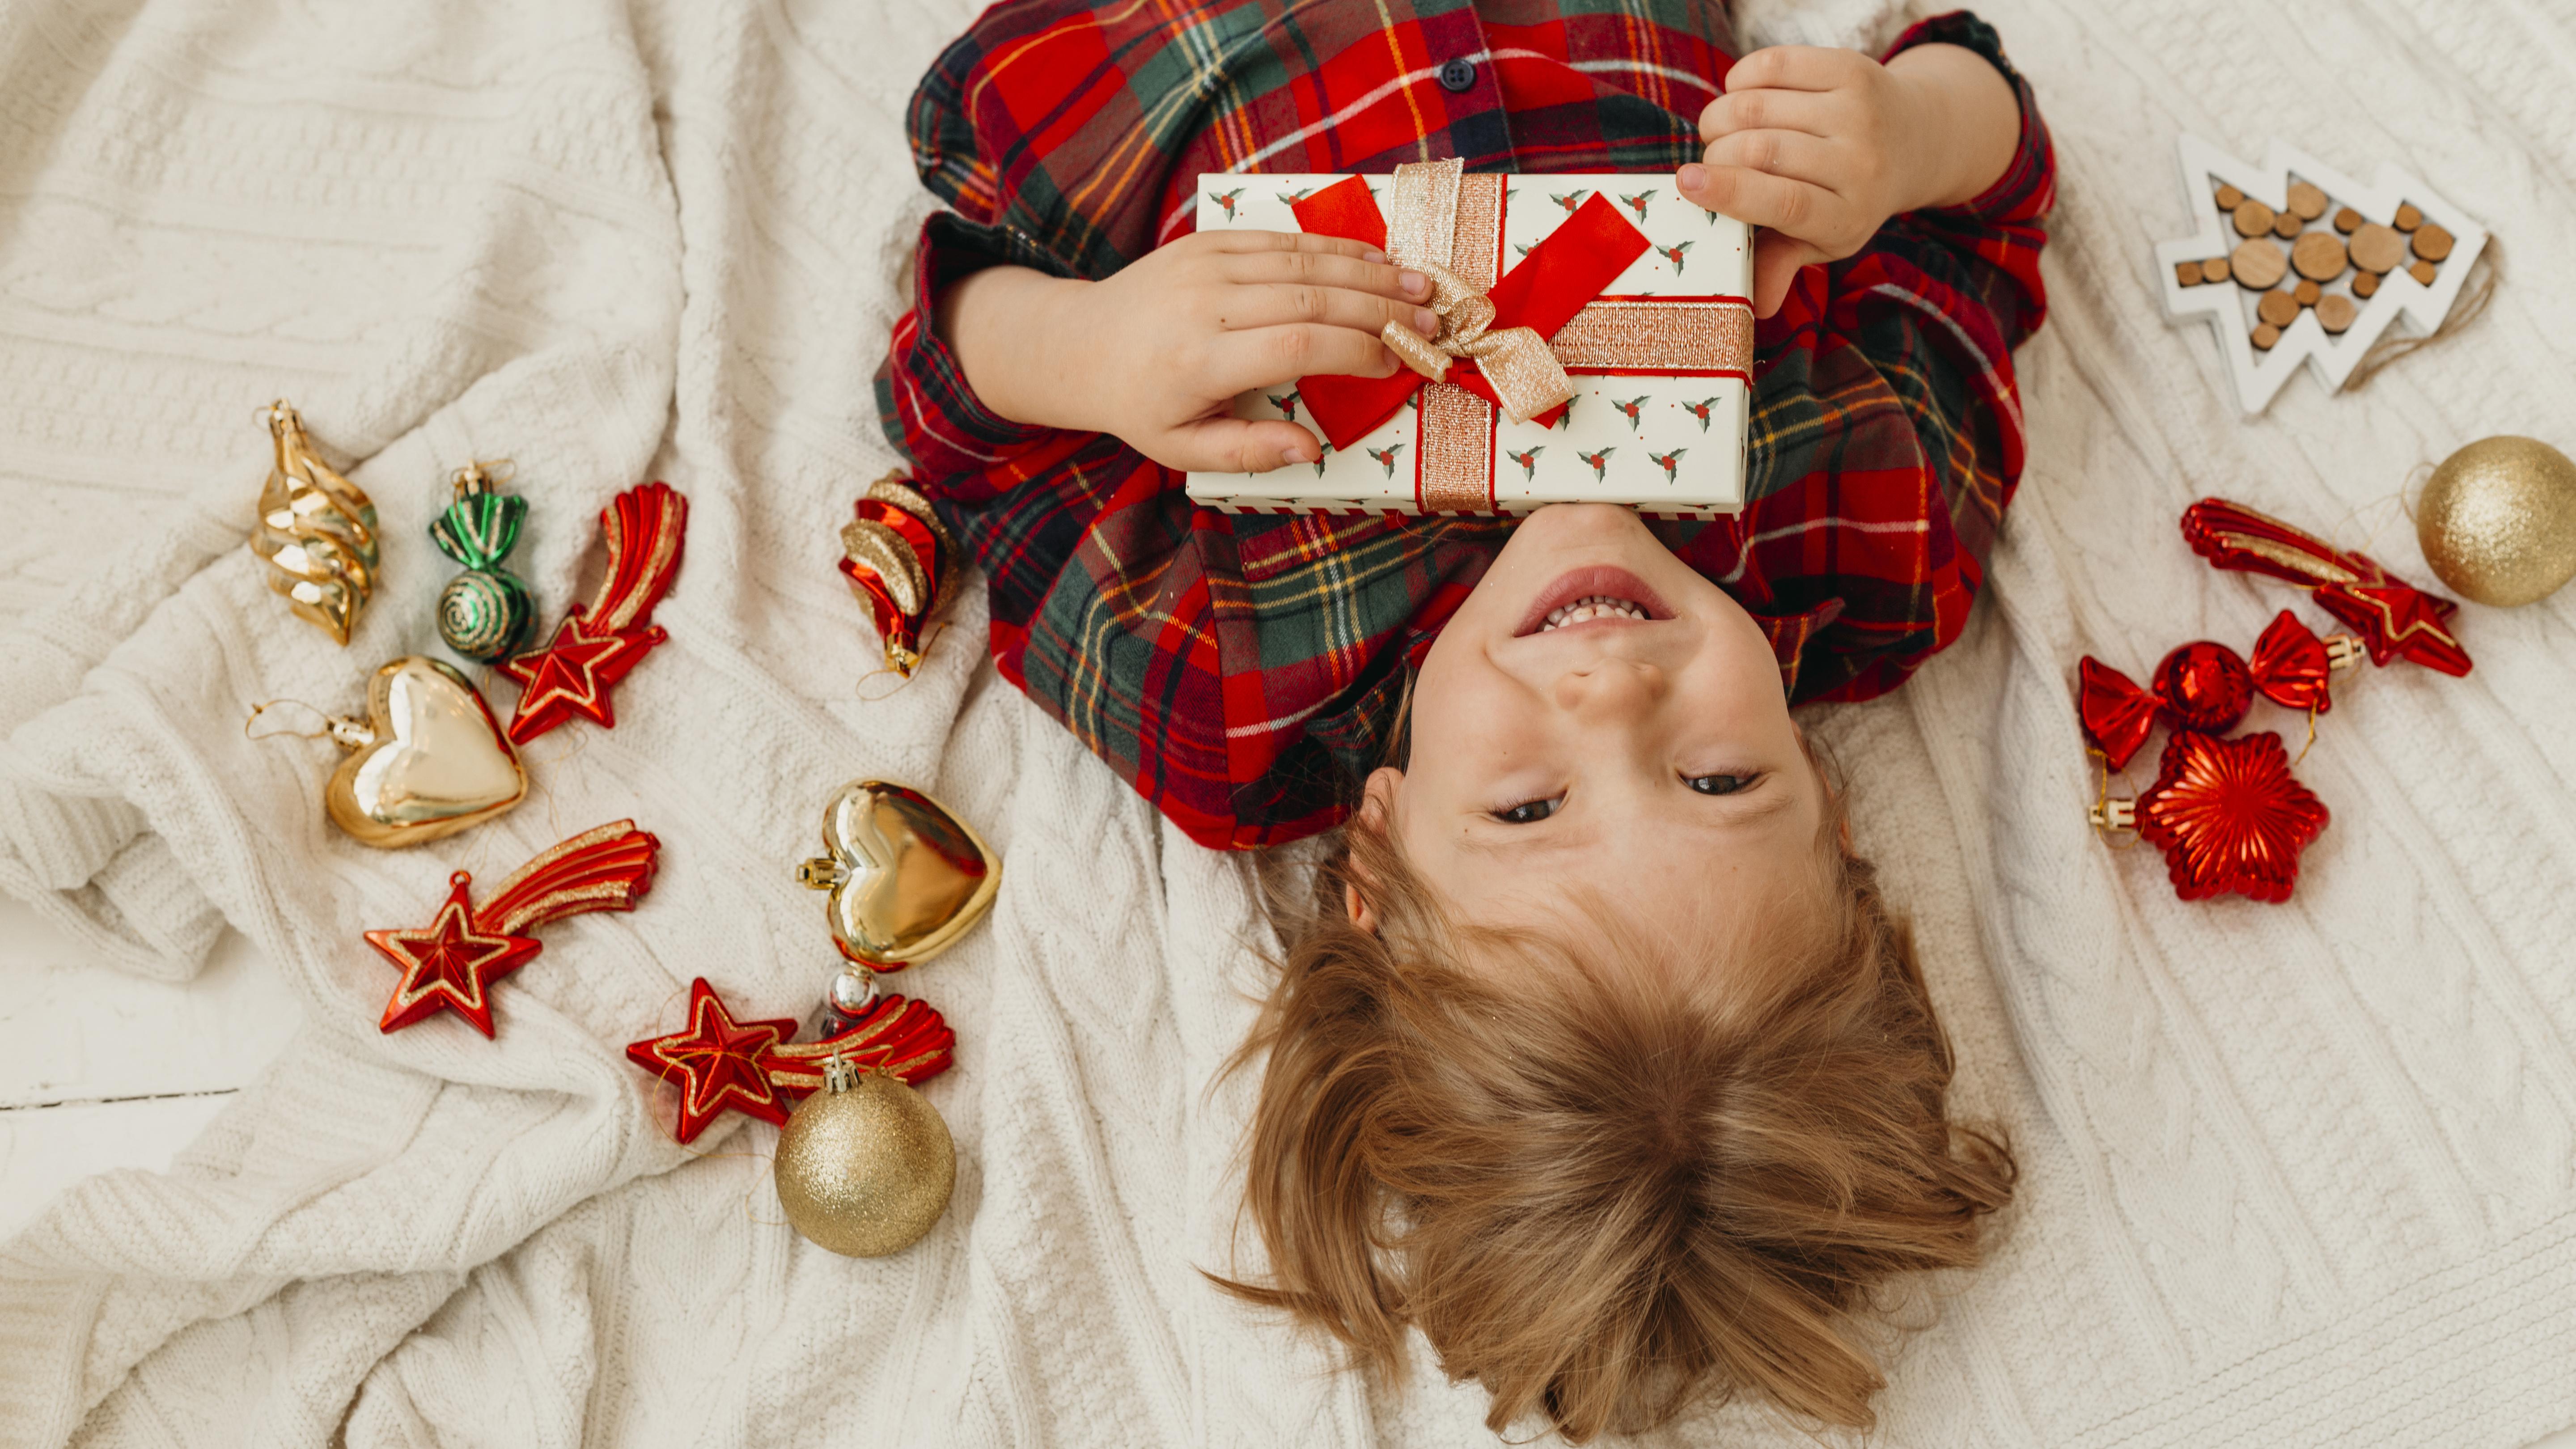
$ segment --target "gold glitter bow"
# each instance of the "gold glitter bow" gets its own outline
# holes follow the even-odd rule
[[[1401,322],[1388,322],[1381,337],[1413,370],[1433,382],[1445,382],[1452,357],[1472,358],[1492,388],[1504,414],[1522,423],[1572,398],[1576,392],[1562,364],[1534,328],[1491,328],[1497,311],[1489,297],[1451,270],[1463,162],[1455,158],[1397,166],[1388,197],[1387,253],[1396,264],[1422,273],[1433,285],[1429,306],[1442,321],[1438,333],[1427,339]]]

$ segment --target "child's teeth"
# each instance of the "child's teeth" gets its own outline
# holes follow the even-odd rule
[[[1650,617],[1645,610],[1631,601],[1596,595],[1582,598],[1550,611],[1543,621],[1540,632],[1583,622],[1596,618],[1613,616],[1640,619]]]

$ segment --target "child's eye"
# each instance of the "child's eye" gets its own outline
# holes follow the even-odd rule
[[[1704,794],[1715,795],[1729,795],[1741,792],[1755,782],[1757,775],[1710,774],[1688,777],[1687,783],[1691,789]]]
[[[1561,804],[1562,796],[1545,799],[1533,800],[1490,812],[1494,818],[1506,823],[1517,824],[1537,823],[1551,816]]]

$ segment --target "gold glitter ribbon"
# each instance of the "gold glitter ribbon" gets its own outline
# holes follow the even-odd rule
[[[1445,382],[1452,357],[1473,358],[1493,389],[1505,414],[1520,423],[1574,397],[1574,386],[1544,338],[1529,327],[1491,328],[1496,311],[1483,286],[1460,274],[1455,262],[1462,242],[1472,253],[1490,251],[1492,226],[1459,226],[1463,162],[1453,159],[1398,165],[1390,187],[1387,252],[1394,262],[1425,274],[1433,289],[1428,305],[1440,318],[1440,330],[1428,340],[1402,323],[1389,322],[1381,329],[1384,342],[1415,371],[1433,383]]]

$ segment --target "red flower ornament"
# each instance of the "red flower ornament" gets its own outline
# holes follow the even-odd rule
[[[2288,899],[2296,882],[2300,855],[2330,822],[2327,808],[2291,775],[2286,752],[2278,734],[2262,732],[2228,740],[2185,729],[2172,734],[2164,750],[2157,779],[2133,801],[2109,800],[2096,812],[2097,823],[2112,828],[2131,828],[2164,853],[2177,894],[2187,901],[2233,892],[2274,904]]]

